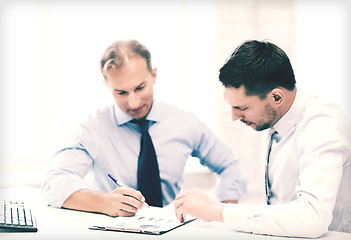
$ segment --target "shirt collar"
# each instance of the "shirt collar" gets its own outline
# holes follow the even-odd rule
[[[114,104],[114,112],[117,125],[120,126],[132,120],[134,119],[131,117],[123,111],[121,110],[117,104]],[[153,101],[152,107],[151,107],[150,111],[146,117],[146,119],[152,122],[157,122],[160,120],[159,105],[156,101]]]
[[[292,105],[288,111],[272,128],[274,129],[272,132],[277,131],[280,139],[281,138],[285,137],[293,128],[295,128],[298,123],[302,117],[302,115],[305,109],[306,104],[308,99],[308,95],[303,91],[301,89],[297,89],[295,98]]]

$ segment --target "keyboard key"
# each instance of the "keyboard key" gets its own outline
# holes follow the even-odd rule
[[[0,215],[0,225],[4,225],[5,223],[5,216],[4,215]]]
[[[12,213],[14,214],[12,215],[16,215],[12,217],[13,226],[14,225],[19,225],[18,218],[18,213],[16,208]]]
[[[26,225],[25,220],[24,212],[24,208],[20,206],[19,208],[18,206],[18,216],[19,224],[22,225]]]
[[[31,215],[31,210],[29,208],[25,207],[24,209],[26,225],[28,226],[32,226],[33,225]]]
[[[5,211],[4,208],[6,207],[0,204],[0,225],[4,225],[5,223]]]

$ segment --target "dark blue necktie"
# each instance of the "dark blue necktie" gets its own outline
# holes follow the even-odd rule
[[[271,191],[271,185],[269,179],[269,161],[270,155],[272,148],[273,143],[279,141],[277,137],[278,132],[276,131],[272,133],[270,140],[268,152],[267,161],[265,177],[265,184],[266,196],[267,204],[270,205],[270,200],[273,195],[273,194]]]
[[[145,119],[141,120],[132,120],[139,125],[141,132],[141,140],[140,151],[138,161],[137,180],[137,184],[138,190],[142,193],[145,198],[145,201],[151,206],[163,207],[162,200],[161,182],[160,179],[159,168],[155,151],[152,141],[148,131],[149,125],[149,121]]]

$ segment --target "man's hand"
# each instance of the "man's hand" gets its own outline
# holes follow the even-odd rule
[[[97,212],[106,214],[112,216],[134,216],[138,210],[138,209],[142,208],[145,199],[141,192],[131,188],[124,187],[120,187],[109,193],[104,192],[100,192],[88,190],[79,190],[66,199],[62,207],[66,208],[91,212]]]
[[[183,214],[188,214],[199,219],[209,222],[210,221],[216,221],[223,222],[223,215],[222,215],[224,207],[224,203],[217,202],[202,192],[198,189],[194,189],[183,193],[176,196],[175,203],[174,201],[175,211],[176,215],[179,221],[183,222]]]
[[[141,193],[135,189],[123,187],[119,187],[114,190],[114,191],[107,194],[105,200],[105,206],[104,213],[111,216],[134,216],[138,210],[139,209],[141,208],[145,199]]]

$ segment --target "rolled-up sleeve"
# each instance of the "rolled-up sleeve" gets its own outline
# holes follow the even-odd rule
[[[91,159],[87,152],[81,147],[73,147],[64,149],[63,149],[54,156],[52,166],[44,178],[41,191],[42,191],[42,198],[45,203],[51,206],[58,207],[62,207],[63,203],[70,195],[79,190],[88,188],[88,184],[84,181],[84,177],[92,163]]]
[[[41,190],[42,200],[47,204],[54,207],[62,207],[63,204],[68,197],[75,192],[82,189],[88,189],[88,184],[83,180],[91,166],[94,164],[94,156],[91,156],[92,153],[95,154],[99,148],[99,144],[93,144],[93,139],[96,139],[93,128],[86,124],[78,124],[71,132],[63,148],[56,152],[51,160],[46,174],[42,182]]]

